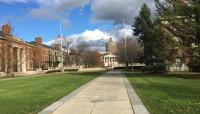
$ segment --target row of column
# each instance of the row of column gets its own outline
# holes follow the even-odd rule
[[[0,61],[0,72],[8,72],[9,69],[9,71],[20,72],[26,72],[26,54],[25,49],[16,47],[10,47],[10,49],[7,48],[9,47],[1,47],[0,52],[1,50],[0,54],[1,52]]]
[[[105,57],[104,60],[106,62],[117,62],[117,57]]]

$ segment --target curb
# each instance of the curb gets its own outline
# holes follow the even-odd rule
[[[129,97],[132,107],[134,114],[151,114],[149,112],[143,104],[141,100],[130,83],[125,75],[124,78],[123,76],[124,81],[127,91]]]
[[[87,83],[83,85],[77,89],[71,92],[71,93],[57,101],[51,105],[47,107],[38,113],[36,114],[51,114],[57,109],[72,98],[80,92],[85,88],[87,87],[98,79],[98,77],[94,79]]]

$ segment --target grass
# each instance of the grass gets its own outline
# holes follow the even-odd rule
[[[171,74],[165,75],[152,74],[142,73],[125,73],[127,76],[130,82],[134,87],[136,91],[142,100],[144,104],[150,112],[152,114],[200,114],[200,80],[198,79],[187,79],[183,78],[186,76],[181,77],[180,75],[169,75]],[[180,76],[181,78],[178,77]]]
[[[0,78],[0,114],[35,114],[46,107],[63,97],[82,85],[92,80],[99,75],[103,73],[104,72],[96,72],[90,73],[92,72],[88,73],[84,73],[54,74],[49,74],[45,76],[37,77],[18,78],[11,80],[1,80]]]

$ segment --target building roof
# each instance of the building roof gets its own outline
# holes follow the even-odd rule
[[[59,51],[59,50],[51,46],[50,46],[43,44],[41,45],[44,46],[46,48],[47,48]],[[33,45],[35,45],[35,41],[30,41],[32,42],[26,42]]]
[[[117,55],[112,53],[109,53],[101,55],[105,57],[106,56],[112,56],[113,58],[113,56],[116,57],[117,57]]]

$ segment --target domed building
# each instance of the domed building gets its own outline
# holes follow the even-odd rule
[[[107,51],[103,53],[105,54],[102,54],[102,60],[104,67],[113,67],[111,68],[118,66],[119,64],[118,60],[118,56],[116,54],[117,50],[117,46],[116,42],[113,41],[112,38],[109,38],[109,39],[105,46],[106,50]]]
[[[109,53],[116,53],[117,51],[117,47],[116,42],[113,41],[111,37],[110,38],[109,40],[106,44],[106,52]]]

